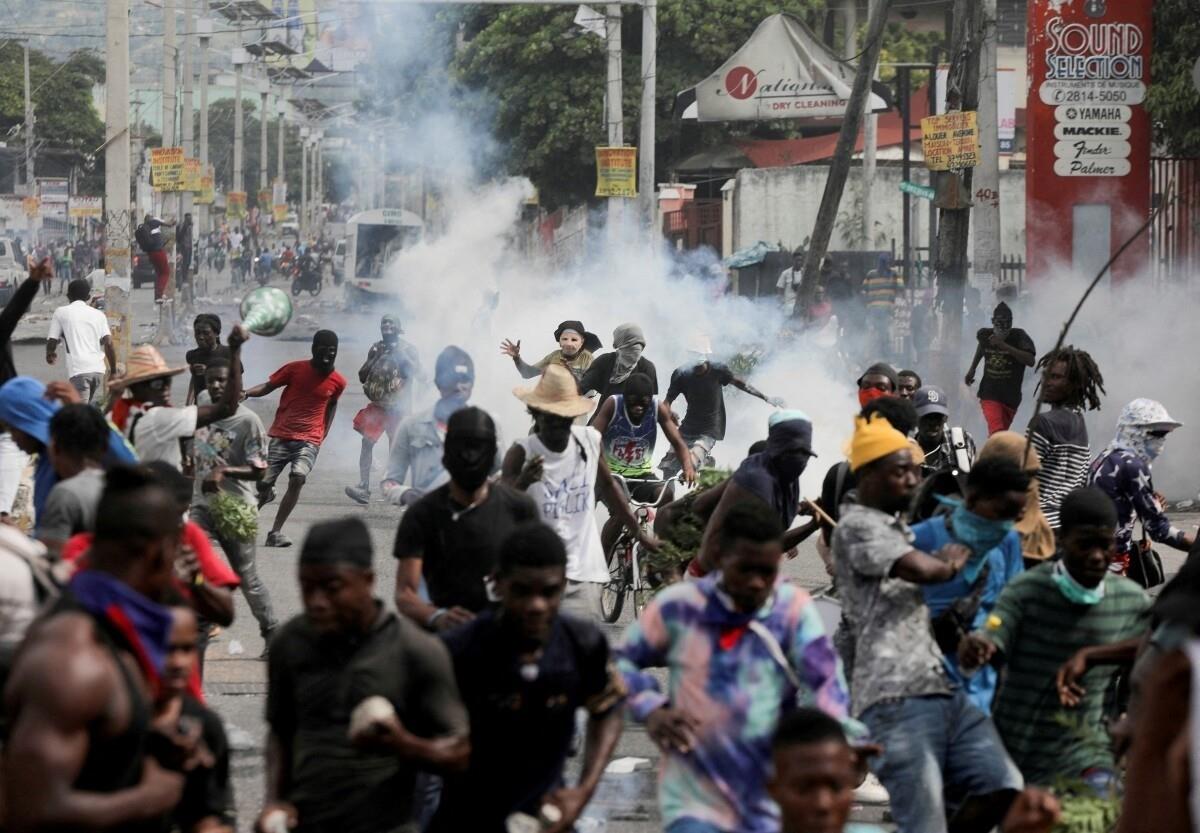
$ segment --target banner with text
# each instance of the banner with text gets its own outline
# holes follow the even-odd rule
[[[98,218],[103,216],[103,198],[96,196],[71,196],[68,205],[68,216],[72,218]]]
[[[226,193],[226,216],[230,219],[244,219],[246,215],[246,202],[247,196],[246,192],[231,191]]]
[[[957,111],[939,115],[921,118],[922,141],[925,165],[929,170],[959,170],[979,165],[979,141],[976,111]]]
[[[637,167],[637,149],[622,147],[596,147],[597,182],[596,197],[637,197],[636,173]]]
[[[184,182],[185,160],[183,147],[170,147],[150,148],[151,158],[152,183],[155,190],[166,192],[172,192],[184,190]]]
[[[200,191],[202,187],[202,166],[199,159],[185,158],[184,162],[183,185],[181,190],[196,193]]]

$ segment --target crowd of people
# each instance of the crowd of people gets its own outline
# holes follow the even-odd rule
[[[186,366],[171,366],[153,345],[137,346],[117,374],[109,335],[71,290],[46,342],[48,363],[67,344],[67,380],[45,384],[17,372],[6,336],[0,356],[0,424],[32,466],[28,515],[0,505],[0,669],[3,673],[0,823],[10,833],[67,829],[217,833],[251,825],[258,832],[569,831],[585,816],[627,722],[639,723],[659,749],[658,810],[667,833],[864,833],[874,828],[849,821],[858,789],[884,790],[900,833],[1052,831],[1073,799],[1108,801],[1118,831],[1191,831],[1188,676],[1195,654],[1200,561],[1192,557],[1152,604],[1146,590],[1163,581],[1148,540],[1185,551],[1196,537],[1167,517],[1150,475],[1176,422],[1159,401],[1138,398],[1122,408],[1113,441],[1093,458],[1082,414],[1105,396],[1101,371],[1086,351],[1066,345],[1040,356],[1001,303],[971,365],[985,361],[979,395],[991,435],[980,444],[953,422],[946,381],[876,361],[856,377],[860,410],[837,425],[819,425],[718,362],[703,338],[661,391],[644,330],[632,322],[614,329],[611,352],[576,319],[552,331],[558,347],[530,365],[513,339],[499,350],[526,381],[508,402],[472,403],[477,363],[462,347],[446,345],[433,361],[434,401],[421,406],[422,359],[396,316],[385,314],[356,374],[369,403],[352,420],[360,439],[359,482],[346,488],[348,516],[309,525],[296,558],[302,612],[281,621],[256,564],[259,510],[280,497],[264,546],[291,547],[286,530],[350,383],[337,369],[340,339],[331,329],[314,334],[309,353],[250,386],[242,378],[246,329],[200,314]],[[266,799],[256,819],[235,819],[228,745],[220,717],[204,703],[203,652],[213,628],[231,624],[239,587],[264,638],[267,679]],[[599,595],[614,576],[613,540],[631,538],[660,580],[638,617],[611,641],[597,621]],[[397,514],[395,587],[378,587],[376,552],[358,505],[371,504],[374,449],[386,434],[390,450],[380,496]],[[736,407],[759,409],[763,436],[728,476],[700,483],[715,444],[725,441],[727,386],[741,391]],[[820,599],[780,574],[784,563],[813,534],[833,585]],[[848,437],[843,460],[829,460],[819,499],[803,498],[799,480],[814,459],[814,433]],[[1011,432],[1025,367],[1037,367],[1046,410],[1030,418],[1025,435]],[[506,445],[489,408],[526,410],[531,430]],[[38,263],[0,318],[20,317],[52,268]],[[645,489],[662,496],[653,526],[629,505]],[[245,402],[280,393],[269,428]],[[660,433],[671,451],[666,480],[653,472]],[[21,489],[21,473],[0,469],[2,495]],[[172,379],[189,372],[185,404],[172,404]]]

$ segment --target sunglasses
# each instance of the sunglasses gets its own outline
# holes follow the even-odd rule
[[[1164,438],[1171,432],[1167,430],[1154,430],[1146,432],[1149,437],[1159,439]]]

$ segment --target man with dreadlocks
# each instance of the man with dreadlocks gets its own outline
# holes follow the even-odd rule
[[[1030,439],[1042,462],[1042,466],[1037,475],[1040,492],[1040,505],[1052,529],[1057,530],[1059,526],[1059,507],[1064,497],[1074,489],[1086,485],[1090,458],[1089,440],[1082,410],[1099,410],[1100,396],[1105,393],[1102,374],[1092,357],[1085,351],[1067,344],[1043,356],[1036,367],[1042,372],[1042,400],[1050,409],[1038,414],[1031,420],[1028,431]]]

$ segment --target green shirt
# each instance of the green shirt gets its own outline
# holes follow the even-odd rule
[[[1089,669],[1079,683],[1087,690],[1082,702],[1073,709],[1060,705],[1054,679],[1058,668],[1080,648],[1119,642],[1142,634],[1148,626],[1149,597],[1136,583],[1110,573],[1105,579],[1105,598],[1091,607],[1070,602],[1060,593],[1052,578],[1053,563],[1045,563],[1016,577],[1002,592],[984,633],[1004,657],[1006,674],[993,707],[993,719],[1009,753],[1029,784],[1049,786],[1058,778],[1075,779],[1091,767],[1114,768],[1114,762],[1103,720],[1117,666],[1099,666]]]

